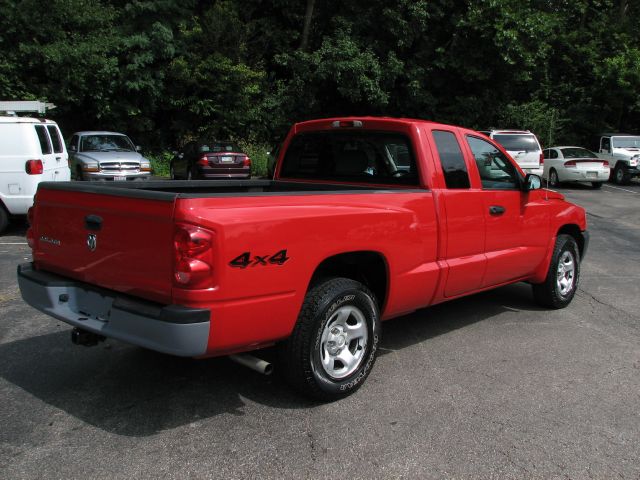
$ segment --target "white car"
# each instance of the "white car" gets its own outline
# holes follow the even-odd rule
[[[68,156],[61,132],[57,124],[49,120],[9,116],[0,116],[0,232],[6,228],[11,215],[25,215],[32,204],[39,183],[43,181],[70,181],[70,173]]]
[[[590,182],[593,188],[599,188],[609,179],[610,171],[610,167],[608,161],[600,158],[593,152],[582,147],[568,146],[558,146],[544,150],[544,169],[543,178],[548,179],[550,187],[558,187],[563,182]]]
[[[503,130],[491,130],[479,132],[486,135],[501,145],[507,152],[518,164],[525,173],[535,174],[540,176],[544,173],[542,165],[544,160],[540,144],[535,134],[527,130]]]

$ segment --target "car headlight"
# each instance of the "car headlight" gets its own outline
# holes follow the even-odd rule
[[[140,171],[145,172],[151,172],[151,166],[150,161],[146,159],[142,159],[140,163]]]
[[[82,170],[85,172],[98,172],[100,171],[99,164],[95,163],[91,163],[93,164],[82,164]]]

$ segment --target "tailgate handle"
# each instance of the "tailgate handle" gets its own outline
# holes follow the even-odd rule
[[[95,215],[89,215],[85,217],[85,225],[86,229],[91,230],[98,231],[101,229],[102,223],[102,217]]]

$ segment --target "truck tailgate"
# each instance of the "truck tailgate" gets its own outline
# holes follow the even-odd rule
[[[160,199],[135,198],[53,188],[41,187],[38,192],[34,217],[34,264],[37,269],[44,270],[105,288],[167,304],[171,302],[173,262],[173,214],[175,201],[170,195]]]

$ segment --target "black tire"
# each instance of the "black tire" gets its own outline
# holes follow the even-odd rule
[[[83,179],[81,166],[79,164],[76,168],[76,176],[75,180],[78,181],[82,181]]]
[[[375,296],[367,287],[356,281],[345,278],[333,278],[320,282],[308,291],[292,335],[280,347],[280,359],[284,376],[290,385],[304,395],[323,401],[333,401],[347,396],[353,393],[364,383],[374,364],[381,336],[380,318]],[[344,377],[336,378],[328,373],[322,363],[322,358],[331,361],[328,352],[330,342],[322,343],[324,333],[335,330],[328,325],[337,325],[340,311],[349,310],[344,307],[354,307],[362,320],[354,319],[362,324],[367,333],[367,338],[364,344],[341,343],[343,350],[348,349],[356,352],[360,359],[353,366],[354,370]],[[334,361],[333,366],[340,365],[340,360]],[[353,321],[351,315],[345,322]],[[349,371],[345,363],[344,368]]]
[[[630,182],[630,177],[627,173],[625,167],[619,164],[615,168],[613,172],[613,180],[616,184],[621,185],[625,185]]]
[[[603,183],[604,182],[591,182],[591,185],[592,189],[600,189],[602,187]]]
[[[580,255],[578,246],[575,239],[569,235],[562,234],[557,237],[547,276],[543,283],[532,285],[535,301],[542,306],[554,309],[559,309],[564,308],[570,304],[577,290],[580,276]],[[574,271],[572,284],[570,289],[563,293],[558,283],[560,262],[564,255],[566,251],[573,258]]]
[[[0,233],[4,232],[8,226],[9,224],[9,216],[7,212],[2,204],[2,202],[0,202]]]
[[[552,168],[549,172],[549,185],[554,188],[559,188],[561,184],[556,170]]]

